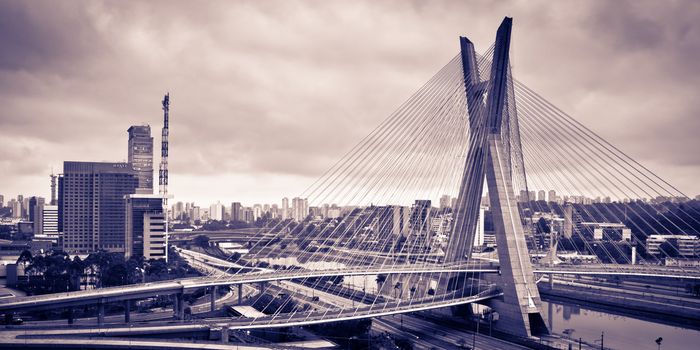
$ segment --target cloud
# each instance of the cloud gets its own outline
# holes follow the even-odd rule
[[[616,2],[484,2],[325,1],[149,2],[90,2],[46,3],[0,1],[0,131],[3,178],[0,193],[48,194],[47,170],[51,165],[60,170],[62,160],[122,160],[126,158],[126,130],[131,124],[150,123],[157,145],[161,120],[160,98],[168,90],[172,99],[171,144],[171,191],[183,200],[263,202],[300,193],[458,52],[457,36],[468,35],[482,51],[492,43],[497,25],[505,15],[514,16],[513,62],[515,75],[556,104],[629,153],[655,165],[685,192],[698,193],[700,189],[686,174],[676,179],[669,169],[698,170],[697,105],[698,76],[692,73],[699,52],[698,5],[689,0],[660,4],[652,1]],[[263,174],[266,188],[287,188],[287,193],[254,195],[249,187]],[[226,187],[221,191],[202,191],[202,178],[213,187]]]

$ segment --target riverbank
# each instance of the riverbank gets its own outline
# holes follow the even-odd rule
[[[700,331],[700,300],[693,300],[681,301],[660,296],[631,294],[621,290],[615,292],[593,287],[586,287],[556,284],[553,289],[547,284],[540,284],[538,288],[542,299],[546,301],[556,301],[576,304],[601,311],[632,317],[679,327],[690,328]]]

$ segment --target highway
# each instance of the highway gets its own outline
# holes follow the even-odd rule
[[[164,295],[175,294],[206,287],[276,281],[303,278],[328,277],[341,275],[346,276],[357,276],[383,274],[457,273],[462,272],[487,273],[498,273],[498,268],[474,268],[470,266],[452,265],[407,265],[383,267],[356,267],[341,269],[319,270],[311,270],[297,269],[278,271],[262,271],[231,275],[218,275],[213,278],[209,276],[157,282],[62,293],[49,294],[37,296],[0,299],[0,313],[59,308],[95,304],[99,301],[105,303],[146,298],[158,295]]]
[[[460,339],[468,339],[470,345],[474,333],[467,330],[451,328],[447,330],[441,330],[436,333],[436,324],[411,314],[402,314],[392,316],[373,318],[372,332],[388,332],[396,336],[402,334],[413,342],[416,349],[459,349],[458,343]],[[294,296],[301,302],[310,303],[316,308],[352,308],[356,306],[354,301],[340,296],[289,281],[280,281],[280,287],[295,292]],[[480,334],[475,338],[478,349],[495,350],[501,349],[508,350],[514,350],[527,349],[524,347]],[[313,300],[310,295],[319,297],[318,301]],[[403,329],[399,329],[401,321],[403,321]],[[390,295],[384,298],[392,299]]]

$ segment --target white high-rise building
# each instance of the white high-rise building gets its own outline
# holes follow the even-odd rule
[[[209,219],[212,220],[216,220],[220,221],[223,220],[224,216],[224,205],[219,202],[215,203],[210,206],[209,215]]]
[[[295,221],[300,222],[304,220],[309,214],[308,207],[308,200],[295,197],[292,201],[292,217]]]
[[[289,199],[286,197],[285,196],[282,200],[282,204],[281,213],[282,220],[285,220],[289,218]]]
[[[46,238],[50,240],[54,243],[58,243],[60,233],[58,230],[58,205],[44,205],[42,212],[43,219],[42,221],[41,236],[38,237]]]
[[[259,204],[255,204],[253,207],[253,217],[254,221],[256,221],[263,216],[263,207]]]
[[[410,208],[402,206],[393,206],[392,211],[392,232],[393,236],[398,237],[402,235],[408,235],[409,228],[410,212]]]
[[[479,209],[479,213],[478,222],[477,222],[475,235],[474,242],[473,246],[483,246],[484,244],[484,219],[485,209],[482,205]]]

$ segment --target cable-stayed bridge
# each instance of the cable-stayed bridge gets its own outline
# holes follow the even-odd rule
[[[307,204],[319,210],[329,203],[344,214],[318,221],[301,209],[292,213],[293,218],[267,221],[264,237],[251,242],[250,252],[233,261],[210,258],[201,261],[218,269],[206,277],[5,300],[0,301],[0,312],[97,304],[103,314],[105,303],[131,300],[165,294],[175,295],[176,314],[182,315],[182,295],[187,291],[224,285],[259,284],[261,295],[272,289],[271,281],[289,281],[321,290],[331,290],[327,278],[363,276],[378,283],[370,299],[366,287],[354,286],[348,298],[359,296],[367,303],[339,310],[313,311],[282,307],[263,317],[228,321],[233,327],[246,328],[298,325],[404,313],[476,302],[486,303],[501,315],[495,328],[521,336],[548,332],[540,310],[540,298],[536,282],[536,274],[623,276],[700,279],[700,268],[679,262],[697,260],[700,250],[688,249],[686,242],[697,240],[700,227],[698,208],[686,203],[688,197],[512,77],[510,59],[511,19],[507,17],[498,29],[494,45],[479,55],[469,39],[460,37],[460,51],[422,87],[303,193],[294,208],[304,208]],[[477,258],[476,243],[484,218],[480,209],[487,201],[496,245],[497,264]],[[530,199],[532,190],[551,190],[569,197],[546,201]],[[563,250],[595,260],[579,264],[561,262],[556,251]],[[583,222],[622,225],[621,235],[602,227],[589,232],[578,226]],[[651,234],[670,237],[651,252],[648,248]],[[452,194],[457,200],[448,206],[433,207],[442,194]],[[565,217],[563,227],[555,227],[555,217]],[[545,258],[533,263],[535,253],[547,253]],[[300,296],[292,288],[288,301]],[[543,226],[538,218],[551,217]],[[663,265],[675,259],[677,266]]]

